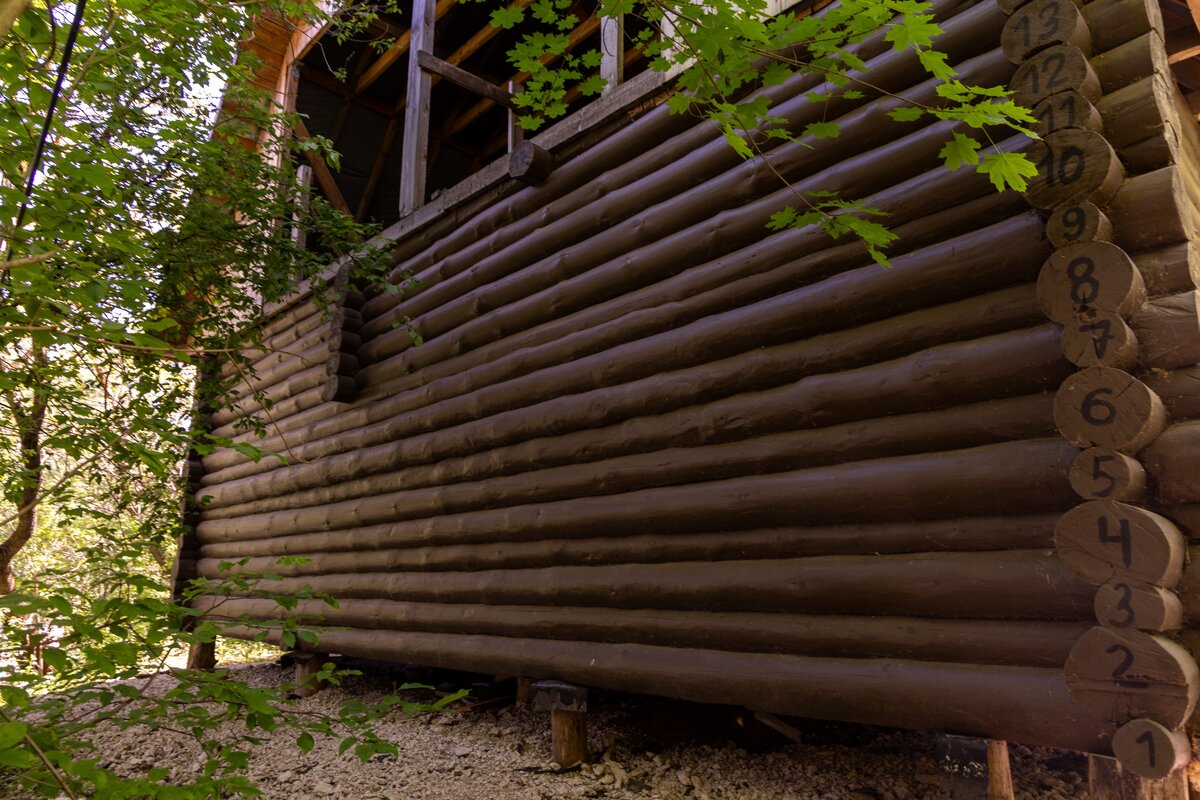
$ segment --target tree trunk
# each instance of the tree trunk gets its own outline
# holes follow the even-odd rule
[[[36,389],[28,412],[24,411],[14,397],[9,399],[17,427],[20,432],[20,459],[22,467],[22,483],[17,501],[18,509],[12,531],[0,545],[0,596],[7,595],[16,590],[12,562],[16,555],[32,536],[36,527],[38,502],[44,470],[41,457],[41,437],[46,408],[46,396]]]

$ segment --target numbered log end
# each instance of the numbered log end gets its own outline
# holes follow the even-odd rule
[[[1014,11],[1003,31],[1001,41],[1002,49],[1012,63],[1019,64],[1041,50],[1054,45],[1067,44],[1077,47],[1085,53],[1091,53],[1092,36],[1081,10],[1069,0],[1034,0]]]
[[[1068,91],[1053,95],[1041,101],[1032,110],[1037,121],[1035,129],[1042,138],[1061,130],[1078,129],[1092,131],[1099,133],[1103,131],[1103,119],[1099,110],[1083,95],[1075,91]]]
[[[1060,248],[1095,241],[1112,242],[1114,235],[1113,223],[1094,203],[1083,201],[1058,206],[1051,213],[1047,222],[1047,235],[1053,247]]]
[[[1120,248],[1108,242],[1092,241],[1066,246],[1052,253],[1039,272],[1037,291],[1039,305],[1048,318],[1065,325],[1073,321],[1077,314],[1086,311],[1108,312],[1120,316],[1128,316],[1145,302],[1146,290],[1140,274],[1132,259]]]
[[[545,181],[553,171],[556,165],[554,156],[550,152],[528,140],[523,140],[515,148],[510,155],[509,164],[509,175],[514,178],[530,185],[538,185]]]
[[[1176,770],[1186,767],[1191,755],[1188,737],[1184,731],[1170,729],[1155,720],[1142,718],[1133,720],[1120,727],[1113,736],[1112,745],[1114,754],[1123,769],[1145,779],[1158,780],[1166,777]]]
[[[1145,496],[1147,487],[1146,472],[1140,462],[1124,454],[1108,448],[1092,447],[1081,452],[1073,462],[1069,475],[1071,486],[1083,499],[1090,500],[1094,499],[1127,502],[1139,500]]]
[[[1165,588],[1142,583],[1113,580],[1098,588],[1094,604],[1097,621],[1107,627],[1121,629],[1133,629],[1159,632],[1176,630],[1183,626],[1184,611],[1179,597]]]
[[[1139,359],[1138,339],[1133,330],[1121,317],[1114,313],[1092,310],[1086,310],[1075,315],[1073,319],[1064,324],[1061,343],[1062,353],[1068,360],[1080,367],[1103,366],[1126,370],[1136,365]]]
[[[1131,454],[1137,453],[1156,438],[1166,427],[1166,413],[1162,400],[1146,385],[1126,372],[1108,367],[1088,367],[1068,377],[1059,388],[1054,401],[1054,414],[1057,428],[1066,439],[1083,447],[1100,446]]]
[[[1067,689],[1073,699],[1102,719],[1120,724],[1138,718],[1152,718],[1170,729],[1180,728],[1190,717],[1200,691],[1200,672],[1193,658],[1181,646],[1166,638],[1137,631],[1119,631],[1096,626],[1084,634],[1072,650],[1064,667]]]
[[[1097,586],[1112,581],[1145,583],[1169,588],[1176,585],[1181,578],[1186,548],[1186,539],[1177,527],[1168,519],[1145,509],[1109,500],[1094,500],[1085,502],[1066,512],[1056,525],[1054,539],[1056,550],[1061,560],[1082,579]]]
[[[1090,130],[1071,129],[1054,132],[1030,149],[1029,158],[1038,167],[1038,173],[1028,184],[1025,197],[1036,209],[1049,210],[1064,205],[1085,201],[1104,207],[1116,193],[1124,178],[1124,169],[1116,153],[1103,136]]]
[[[1038,53],[1022,63],[1017,69],[1009,85],[1015,103],[1032,108],[1051,95],[1067,91],[1077,91],[1094,104],[1102,94],[1100,80],[1083,50],[1073,45],[1054,45]]]

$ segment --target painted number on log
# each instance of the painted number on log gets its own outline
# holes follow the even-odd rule
[[[1172,727],[1180,726],[1191,714],[1200,686],[1200,672],[1191,656],[1181,646],[1166,638],[1133,630],[1117,631],[1096,626],[1085,633],[1073,648],[1064,667],[1068,690],[1075,701],[1103,719],[1119,722],[1142,716],[1153,717]],[[1140,731],[1132,738],[1135,743]]]
[[[1068,129],[1051,133],[1029,150],[1028,156],[1038,169],[1038,174],[1030,183],[1026,195],[1031,204],[1040,209],[1049,210],[1068,204],[1077,205],[1084,202],[1107,203],[1120,186],[1123,170],[1115,153],[1103,136],[1087,129]]]
[[[1013,14],[1002,33],[1001,42],[1004,52],[1013,63],[1020,63],[1036,52],[1050,45],[1070,43],[1091,50],[1091,37],[1086,23],[1079,9],[1070,0],[1036,0]]]
[[[1165,631],[1178,629],[1183,624],[1183,607],[1178,596],[1165,588],[1122,578],[1111,581],[1100,587],[1095,595],[1094,606],[1097,620],[1103,625],[1113,628],[1134,628],[1142,630]]]
[[[1190,747],[1186,733],[1180,730],[1171,730],[1157,721],[1142,718],[1130,721],[1117,730],[1112,739],[1112,748],[1123,769],[1143,778],[1154,780],[1165,778],[1177,769],[1184,767],[1190,759]]]
[[[1112,501],[1095,500],[1085,502],[1065,513],[1055,527],[1055,545],[1059,556],[1068,567],[1085,581],[1097,585],[1113,582],[1152,584],[1165,587],[1173,586],[1181,578],[1185,546],[1184,536],[1170,521],[1145,509]]]
[[[1084,499],[1103,499],[1123,501],[1137,500],[1144,495],[1146,484],[1145,470],[1138,461],[1114,450],[1098,447],[1092,447],[1080,453],[1073,462],[1070,472],[1070,482],[1074,490]]]
[[[1037,293],[1039,304],[1048,317],[1064,325],[1070,323],[1081,312],[1106,312],[1122,316],[1129,314],[1145,300],[1145,286],[1134,262],[1122,249],[1108,242],[1090,241],[1069,245],[1054,252],[1043,265],[1038,277]]]
[[[1083,200],[1062,205],[1053,210],[1047,224],[1047,235],[1054,247],[1060,248],[1096,240],[1110,241],[1112,236],[1111,223],[1095,204]]]
[[[1100,83],[1084,52],[1078,47],[1071,45],[1053,45],[1024,61],[1017,69],[1010,84],[1014,94],[1013,101],[1032,108],[1051,95],[1071,90],[1076,91],[1090,102],[1095,102],[1100,96]],[[1015,29],[1010,29],[1011,49],[1022,50],[1019,34]]]
[[[1055,424],[1066,439],[1082,446],[1101,446],[1128,453],[1136,453],[1158,436],[1166,425],[1166,416],[1162,401],[1149,387],[1126,372],[1108,367],[1088,367],[1068,377],[1059,388],[1054,401]]]
[[[1063,326],[1062,351],[1067,359],[1080,367],[1103,366],[1123,369],[1132,368],[1138,361],[1137,339],[1131,328],[1116,314],[1090,309],[1077,314],[1074,319]],[[1078,296],[1084,296],[1088,290],[1085,286],[1078,291]]]

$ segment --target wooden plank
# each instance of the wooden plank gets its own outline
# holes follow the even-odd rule
[[[424,2],[415,2],[413,11],[414,15],[412,28],[399,36],[389,49],[382,54],[363,74],[355,84],[354,93],[361,94],[377,81],[399,58],[409,52],[410,46],[418,50],[422,48],[422,43],[412,41],[418,37],[415,29],[422,25],[418,18],[424,6]],[[431,32],[433,20],[441,18],[454,4],[456,0],[437,0],[432,16],[428,20]],[[432,36],[426,43],[429,50],[432,50]],[[410,69],[410,82],[412,76]]]
[[[1186,25],[1166,33],[1166,46],[1168,54],[1168,61],[1172,64],[1190,59],[1200,54],[1200,32],[1194,26]]]
[[[343,212],[349,214],[350,209],[333,175],[325,161],[316,151],[308,150],[306,155],[318,184],[330,203]],[[295,134],[302,139],[311,139],[312,137],[303,121],[297,120],[294,126]]]
[[[605,81],[604,92],[608,92],[624,80],[624,24],[623,15],[614,17],[605,17],[600,20],[601,56],[600,74]]]
[[[404,216],[414,211],[424,203],[426,179],[426,161],[429,133],[430,99],[432,86],[430,74],[421,68],[419,54],[423,50],[433,50],[435,10],[434,0],[415,0],[413,7],[412,44],[413,50],[409,55],[404,134],[402,145],[402,169],[400,191],[400,215]],[[445,0],[437,0],[438,6]]]
[[[1011,773],[1008,745],[1007,741],[989,740],[987,757],[988,765],[988,800],[1014,800],[1014,790]]]
[[[422,70],[439,76],[459,86],[509,108],[513,108],[512,97],[510,92],[500,88],[477,76],[427,52],[418,50],[416,54],[418,63]]]

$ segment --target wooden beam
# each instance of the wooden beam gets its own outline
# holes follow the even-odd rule
[[[1173,71],[1179,83],[1192,90],[1200,89],[1200,62],[1193,60],[1186,60],[1172,65]]]
[[[486,97],[466,112],[443,127],[440,136],[445,139],[454,135],[469,125],[496,104]],[[587,18],[569,34],[567,50],[571,49],[588,36],[599,28],[600,18],[594,15]],[[517,73],[509,80],[516,83],[522,83],[530,77],[530,73],[523,71]],[[559,57],[553,54],[546,54],[539,59],[545,64],[549,64]]]
[[[514,107],[511,93],[494,85],[479,77],[425,51],[415,51],[420,66],[424,71],[437,75],[470,91],[510,108]]]
[[[413,37],[412,27],[399,36],[389,49],[382,54],[363,74],[356,83],[354,89],[354,94],[361,94],[373,84],[400,58],[409,52]],[[456,0],[437,0],[432,19],[440,19],[454,4]],[[414,5],[414,14],[413,27],[417,26],[417,11]],[[427,49],[432,50],[432,40],[429,40]],[[415,0],[417,6],[422,0]],[[410,71],[410,81],[412,76]]]
[[[1200,0],[1186,0],[1187,7],[1191,15],[1194,26],[1198,29],[1200,29]]]
[[[317,182],[330,203],[343,212],[349,214],[350,209],[336,182],[332,173],[323,158],[315,150],[308,150],[304,152],[312,168]],[[302,120],[297,120],[294,127],[295,134],[302,140],[313,138]]]
[[[1166,45],[1169,62],[1173,64],[1190,59],[1200,54],[1200,33],[1195,26],[1187,25],[1166,33]]]
[[[409,54],[404,133],[402,145],[402,168],[400,190],[400,215],[405,216],[424,204],[426,177],[426,160],[429,132],[430,97],[432,86],[430,74],[420,67],[419,52],[433,49],[435,8],[434,0],[414,0],[411,33],[413,51]],[[440,6],[446,0],[436,0]]]

